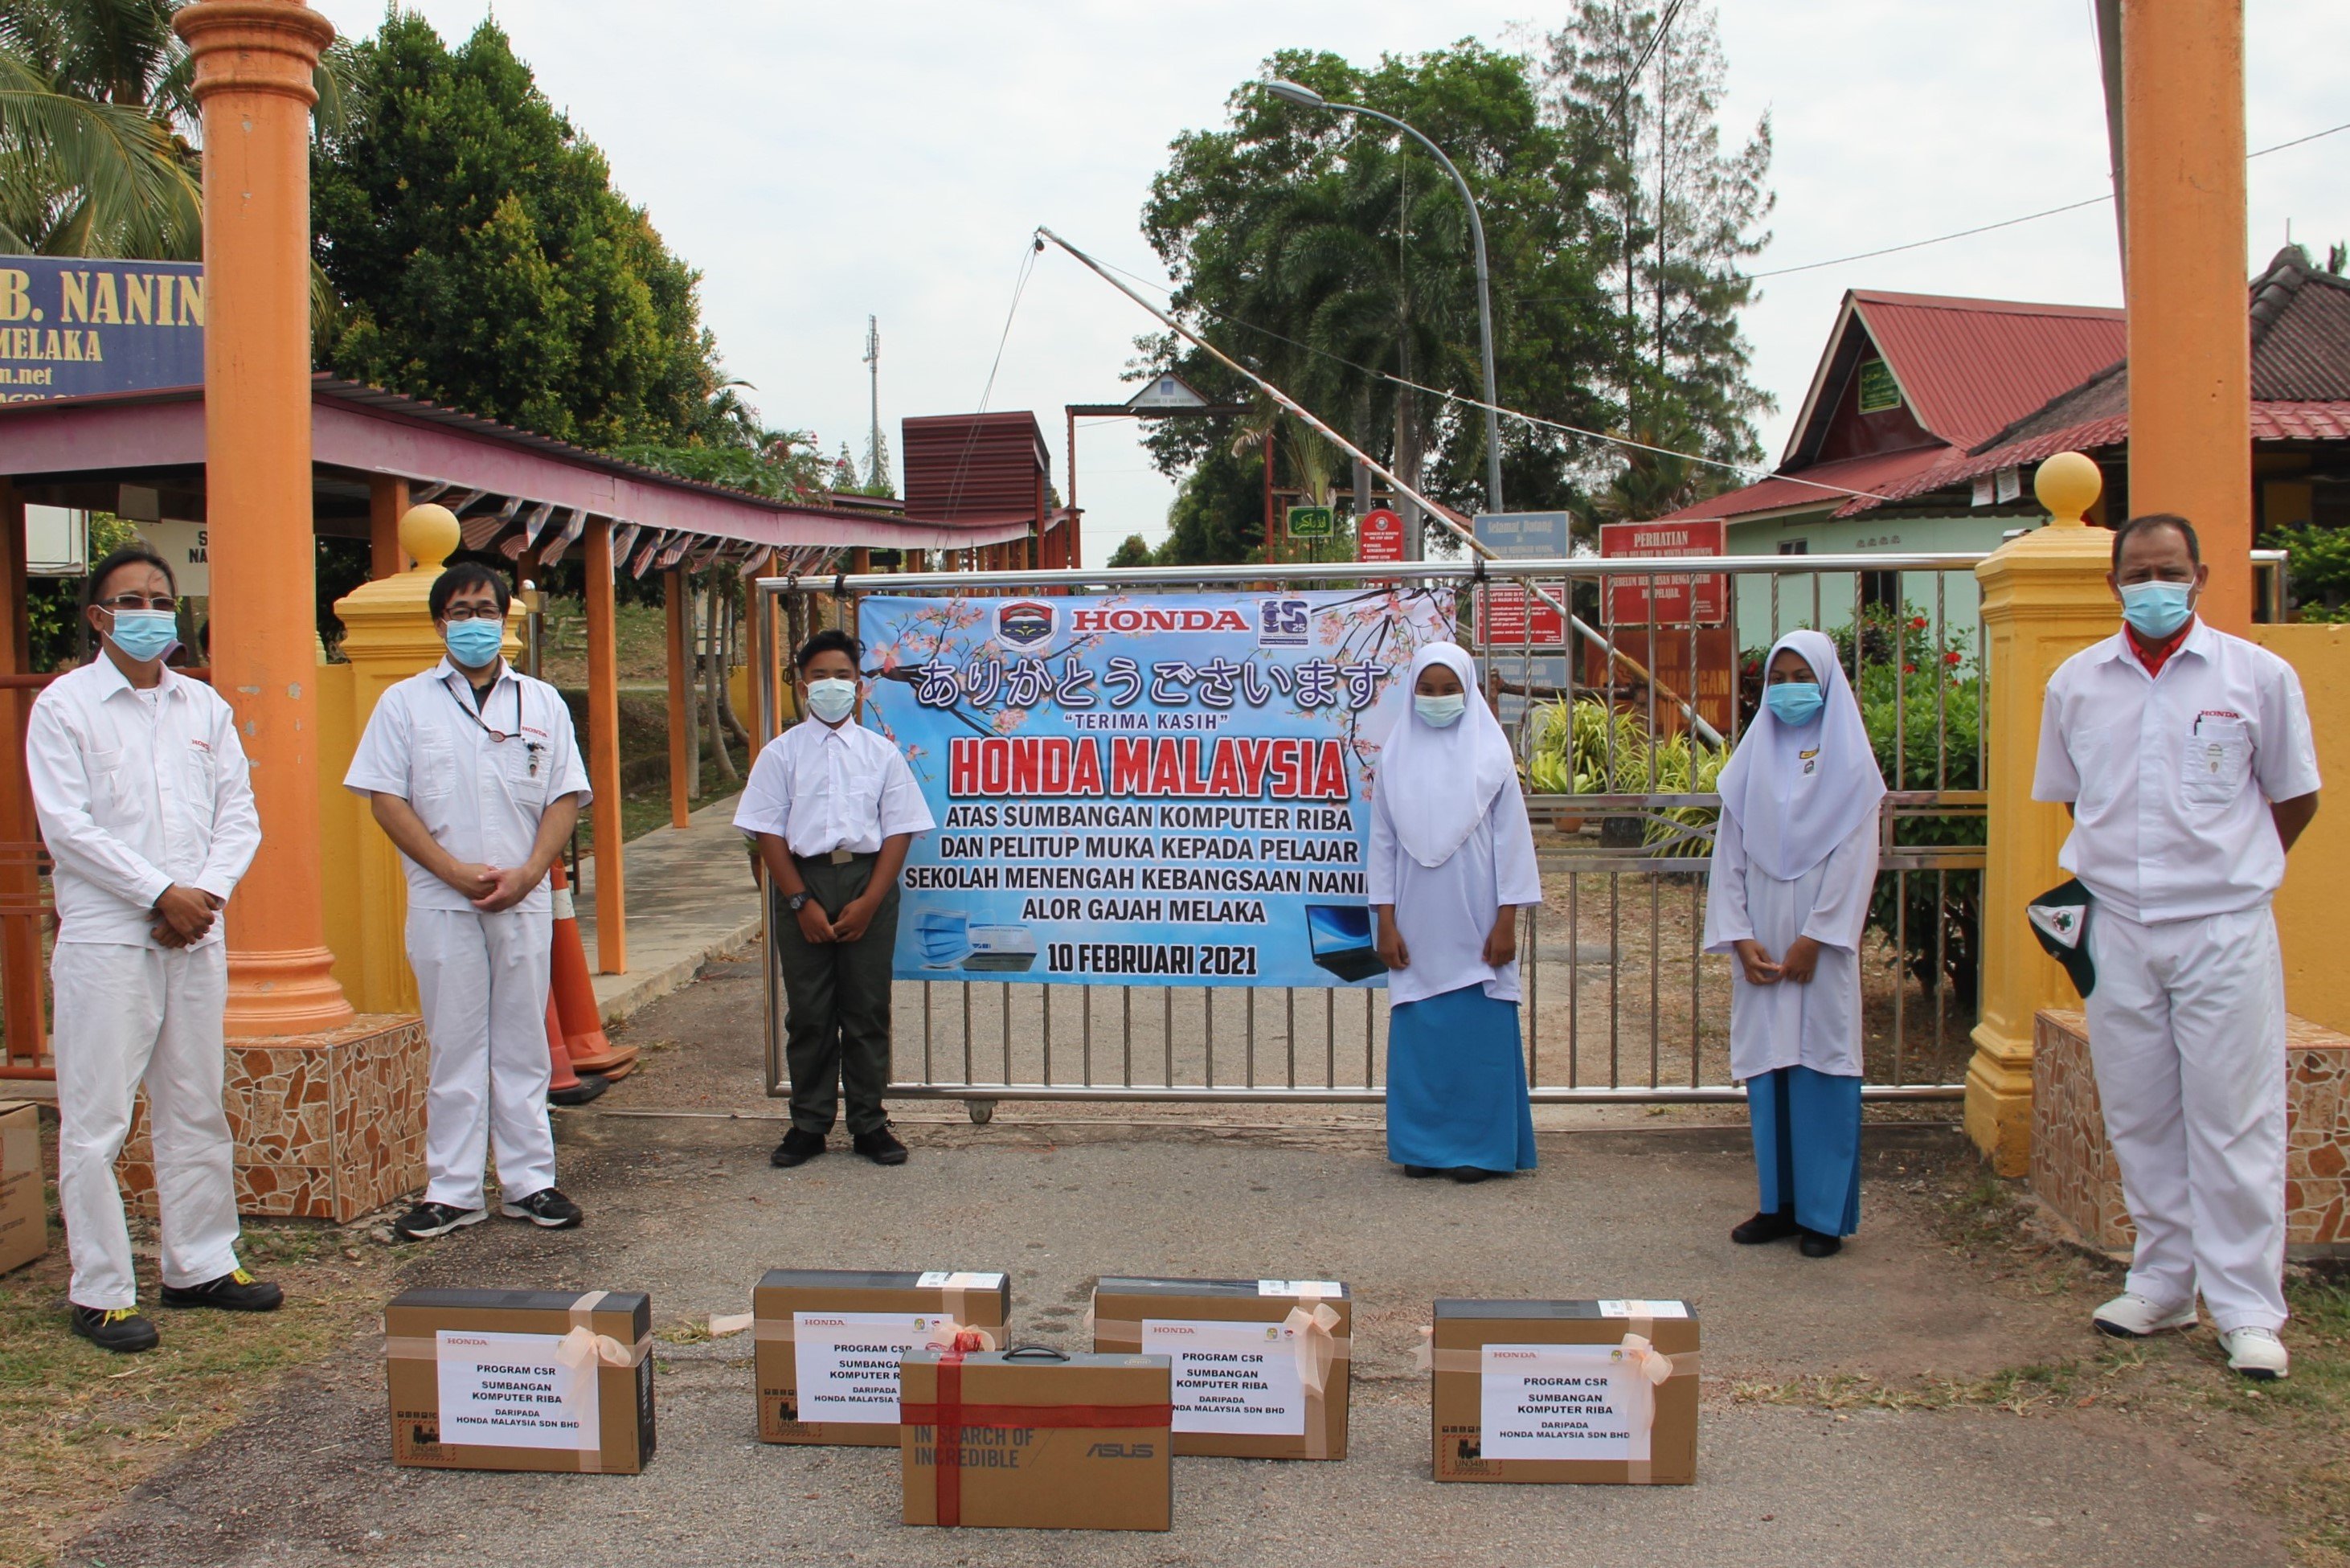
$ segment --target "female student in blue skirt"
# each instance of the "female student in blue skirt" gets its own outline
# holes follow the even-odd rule
[[[1378,954],[1391,971],[1388,1098],[1388,1157],[1414,1178],[1445,1174],[1463,1182],[1534,1168],[1536,1160],[1518,1016],[1520,992],[1516,949],[1517,909],[1543,901],[1532,836],[1508,740],[1482,696],[1469,654],[1450,642],[1420,649],[1409,670],[1404,702],[1383,745],[1373,787],[1367,870],[1368,898],[1377,914]]]
[[[1738,1244],[1759,1244],[1799,1234],[1804,1256],[1832,1256],[1857,1228],[1862,1065],[1858,949],[1877,868],[1879,803],[1887,793],[1860,711],[1827,636],[1805,629],[1781,638],[1767,660],[1764,703],[1719,780],[1722,808],[1711,869],[1704,941],[1707,951],[1733,953],[1730,1070],[1746,1085],[1760,1191],[1760,1211],[1731,1232]]]

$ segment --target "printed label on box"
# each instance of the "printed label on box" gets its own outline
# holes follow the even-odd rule
[[[1601,1316],[1608,1318],[1634,1317],[1685,1319],[1690,1315],[1686,1303],[1677,1300],[1602,1299],[1596,1303]]]
[[[1258,1280],[1258,1293],[1260,1297],[1314,1297],[1335,1299],[1343,1295],[1343,1284],[1333,1281],[1277,1280]]]
[[[794,1348],[799,1421],[895,1424],[899,1420],[899,1357],[908,1349],[948,1347],[940,1327],[947,1320],[939,1314],[857,1313],[794,1313]]]
[[[1000,1290],[1005,1276],[1002,1272],[984,1272],[933,1271],[921,1272],[917,1281],[917,1287],[958,1290]]]
[[[1145,1319],[1142,1324],[1142,1354],[1170,1356],[1175,1432],[1284,1436],[1302,1436],[1305,1429],[1305,1401],[1294,1335],[1280,1324],[1219,1321]]]
[[[557,1349],[565,1336],[548,1334],[439,1331],[435,1334],[441,1444],[593,1450],[600,1446],[598,1391],[594,1360],[573,1368],[558,1361]]]
[[[1646,1461],[1650,1458],[1653,1388],[1624,1358],[1621,1347],[1614,1345],[1488,1345],[1481,1347],[1481,1456],[1487,1459]]]

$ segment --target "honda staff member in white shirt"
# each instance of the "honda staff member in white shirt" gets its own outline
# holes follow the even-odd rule
[[[2315,815],[2319,780],[2309,717],[2294,670],[2270,651],[2200,623],[2193,607],[2209,576],[2189,521],[2164,513],[2132,518],[2115,533],[2111,581],[2126,627],[2064,662],[2047,688],[2033,797],[2067,805],[2074,823],[2059,860],[2092,894],[2087,941],[2095,974],[2085,1004],[2093,1066],[2137,1242],[2125,1293],[2095,1310],[2097,1327],[2125,1337],[2193,1325],[2199,1289],[2233,1369],[2259,1380],[2285,1376],[2289,1357],[2276,1333],[2284,1322],[2285,1010],[2280,952],[2271,906],[2290,847]]]
[[[503,576],[480,563],[460,562],[443,570],[430,591],[429,605],[449,656],[432,670],[390,687],[378,701],[344,783],[371,799],[373,815],[402,854],[410,888],[406,947],[418,983],[430,1048],[425,1199],[393,1226],[406,1239],[433,1238],[485,1218],[484,1159],[494,1148],[504,1215],[556,1230],[579,1225],[582,1211],[555,1188],[555,1149],[546,1101],[552,1069],[546,1030],[553,912],[547,873],[591,794],[568,711],[556,689],[506,667],[500,653],[510,595]]]
[[[229,705],[208,686],[163,668],[176,639],[175,586],[166,562],[141,545],[105,556],[88,576],[84,618],[104,642],[101,656],[48,684],[31,711],[26,762],[42,834],[51,857],[57,929],[52,963],[59,1139],[58,1189],[73,1265],[68,1293],[73,1330],[109,1351],[141,1352],[159,1343],[155,1326],[137,1311],[133,1259],[114,1170],[141,1085],[147,1092],[161,1223],[163,1304],[265,1312],[281,1305],[279,1287],[255,1281],[238,1265],[233,1141],[224,1111],[225,954],[219,916],[261,839],[246,764]]]

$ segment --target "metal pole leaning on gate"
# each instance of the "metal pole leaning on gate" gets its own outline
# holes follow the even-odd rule
[[[1439,505],[1373,458],[1276,385],[1244,366],[1129,287],[1094,259],[1045,226],[1039,225],[1035,234],[1051,242],[1172,330],[1263,390],[1275,403],[1391,485],[1397,493],[1408,497],[1481,558],[1494,558],[1495,553]],[[1534,597],[1555,610],[1581,635],[1606,647],[1611,659],[1629,669],[1638,678],[1672,701],[1710,744],[1725,744],[1724,737],[1705,720],[1690,700],[1664,686],[1646,667],[1619,650],[1538,582],[1528,579],[1524,588]]]

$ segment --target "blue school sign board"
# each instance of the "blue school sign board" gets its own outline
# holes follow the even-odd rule
[[[0,400],[16,401],[201,385],[203,380],[204,288],[201,264],[0,255]]]
[[[871,691],[865,720],[900,747],[939,826],[915,839],[904,877],[894,973],[909,980],[1005,980],[1095,984],[1323,987],[1378,983],[1385,973],[1372,947],[1364,863],[1368,794],[1392,687],[1419,647],[1449,634],[1449,595],[1392,587],[1274,594],[865,599],[858,611]]]

